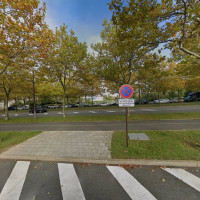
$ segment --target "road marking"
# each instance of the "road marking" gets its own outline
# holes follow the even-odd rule
[[[73,112],[74,114],[78,114],[80,112]]]
[[[44,113],[44,115],[48,115],[48,113]]]
[[[28,114],[32,116],[33,115],[35,114]]]
[[[13,116],[18,116],[20,114],[16,114]]]
[[[5,115],[2,115],[2,117],[5,117]]]
[[[117,111],[107,111],[105,112],[109,112],[112,113]]]
[[[70,164],[58,163],[59,175],[60,179],[61,189],[63,197],[64,200],[85,200],[85,197],[83,192],[78,178],[74,168],[73,165],[74,164]]]
[[[107,166],[108,169],[117,180],[123,188],[131,198],[131,199],[136,200],[156,200],[156,198],[147,190],[130,174],[124,169],[119,167],[113,166]]]
[[[141,109],[144,111],[155,111],[157,110],[149,109]]]
[[[164,170],[181,180],[185,183],[189,185],[195,189],[200,192],[200,178],[199,178],[192,174],[182,169],[176,168],[164,168],[166,169],[162,169]]]
[[[18,200],[20,196],[25,180],[26,176],[30,163],[31,162],[19,161],[18,161],[15,166],[5,185],[0,195],[0,200]]]
[[[61,112],[56,113],[62,115],[64,113]]]
[[[92,111],[88,111],[91,113],[96,113],[98,112]]]

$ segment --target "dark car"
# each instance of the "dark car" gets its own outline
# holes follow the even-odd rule
[[[12,106],[8,107],[8,110],[17,110],[17,107],[15,106]]]
[[[113,103],[109,104],[109,106],[118,106],[118,104],[116,103]]]
[[[196,101],[200,99],[200,92],[192,92],[188,94],[188,96],[183,100],[186,102],[192,102]]]
[[[42,106],[36,106],[36,110],[35,108],[37,114],[38,113],[42,113],[47,112],[47,111],[46,107]],[[32,108],[30,108],[29,113],[34,113],[34,109]]]
[[[141,100],[138,99],[134,101],[136,102],[135,103],[136,105],[141,104],[148,104],[150,102],[146,99],[139,99]]]

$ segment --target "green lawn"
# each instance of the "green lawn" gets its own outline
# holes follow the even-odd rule
[[[0,123],[34,123],[53,122],[78,122],[97,121],[121,121],[125,120],[125,114],[123,115],[102,115],[82,116],[67,116],[66,118],[60,117],[62,116],[54,117],[39,117],[35,120],[33,117],[25,118],[12,118],[7,121],[6,121],[2,118],[0,119]],[[172,119],[200,119],[200,112],[194,112],[190,113],[186,112],[188,113],[163,113],[143,114],[133,114],[129,116],[129,120],[153,120]]]
[[[161,159],[170,160],[200,160],[200,130],[190,131],[144,131],[150,137],[150,141],[129,141],[129,148],[126,147],[126,136],[125,132],[114,132],[112,140],[112,154],[113,158],[124,159],[156,159],[163,160]],[[142,131],[131,131],[131,133],[138,133]]]
[[[28,139],[41,133],[42,132],[36,131],[17,131],[19,132],[15,131],[17,132],[0,132],[0,140],[1,138],[0,147],[0,152],[2,152],[8,148],[15,145],[20,143]]]

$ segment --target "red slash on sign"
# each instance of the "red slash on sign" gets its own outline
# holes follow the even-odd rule
[[[126,84],[126,85],[121,86],[119,92],[122,98],[130,98],[133,94],[133,88],[129,85]]]

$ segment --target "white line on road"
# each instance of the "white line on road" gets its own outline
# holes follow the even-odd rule
[[[48,113],[44,113],[44,115],[48,115]]]
[[[144,111],[155,111],[157,110],[149,109],[141,109]]]
[[[92,111],[88,111],[91,113],[96,113],[98,112]]]
[[[56,113],[62,115],[64,113],[61,112]]]
[[[2,117],[5,117],[5,115],[2,115]]]
[[[13,116],[18,116],[20,114],[16,114]]]
[[[0,195],[0,200],[18,200],[20,196],[24,183],[26,176],[30,163],[31,162],[19,161],[18,161],[15,166],[5,185]]]
[[[182,169],[176,168],[164,168],[166,169],[162,169],[164,170],[181,180],[185,183],[189,185],[195,189],[200,192],[200,178],[199,178],[192,174]]]
[[[124,169],[119,167],[113,166],[107,166],[108,169],[117,180],[123,188],[133,200],[156,200],[156,198],[147,190],[130,174]]]
[[[27,114],[32,116],[34,114]]]
[[[80,112],[73,112],[74,114],[78,114]]]
[[[112,113],[117,111],[107,111],[105,112],[109,112]]]
[[[79,181],[77,175],[73,166],[73,164],[70,164],[58,163],[59,175],[60,179],[61,189],[63,197],[64,200],[85,200],[85,197],[83,192]]]

